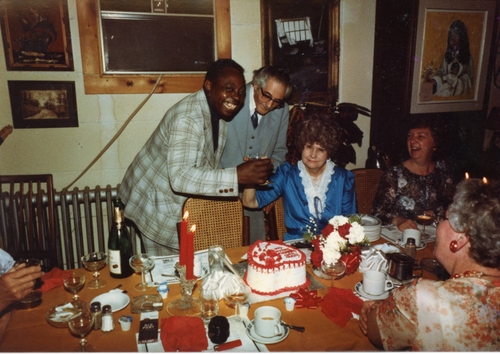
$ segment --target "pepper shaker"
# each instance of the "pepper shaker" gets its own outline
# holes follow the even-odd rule
[[[98,330],[101,329],[102,325],[102,316],[101,303],[99,302],[92,302],[90,307],[92,315],[94,319],[94,330]]]
[[[415,259],[416,257],[416,248],[415,239],[413,238],[408,238],[407,241],[406,245],[405,243],[405,248],[404,253],[410,256]]]

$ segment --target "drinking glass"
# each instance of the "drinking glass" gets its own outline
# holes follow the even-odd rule
[[[145,253],[137,254],[131,257],[129,261],[131,267],[137,272],[141,272],[142,276],[142,282],[135,285],[134,288],[139,291],[145,291],[148,289],[148,285],[145,279],[145,272],[151,270],[154,266],[154,259]]]
[[[267,156],[257,153],[253,154],[246,155],[245,159],[246,161],[256,159],[266,159],[267,157]],[[273,182],[267,180],[263,183],[259,184],[261,186],[266,186],[273,183]]]
[[[430,235],[425,233],[425,226],[428,225],[432,224],[432,223],[434,220],[434,215],[430,212],[428,212],[424,211],[424,212],[416,216],[416,222],[421,225],[423,226],[422,232],[421,234],[422,238],[425,237],[429,237]]]
[[[85,284],[85,275],[82,271],[76,270],[64,276],[63,281],[64,286],[67,291],[73,294],[73,301],[78,301],[79,298],[78,293],[84,286]]]
[[[87,340],[84,338],[89,334],[92,329],[94,323],[94,319],[91,313],[87,311],[86,313],[81,313],[76,315],[72,317],[68,320],[68,326],[70,333],[80,338],[79,346],[78,346],[72,351],[77,352],[93,352],[96,350],[94,346],[87,344]]]
[[[201,310],[201,316],[204,322],[207,323],[214,317],[219,315],[219,284],[215,281],[211,280],[207,280],[201,284],[199,291],[200,302]]]
[[[251,292],[250,288],[245,284],[241,281],[235,281],[231,286],[227,287],[224,293],[224,298],[226,305],[232,308],[235,308],[235,319],[241,322],[239,306],[247,304],[248,298]]]
[[[94,279],[88,283],[88,288],[93,289],[98,289],[103,287],[108,283],[103,279],[99,279],[99,275],[100,275],[99,271],[106,265],[106,259],[107,255],[103,252],[92,252],[81,257],[81,260],[86,269],[94,272],[93,275]]]
[[[344,261],[340,260],[338,260],[338,261],[334,263],[329,263],[324,261],[323,260],[321,264],[322,270],[326,275],[330,276],[331,282],[331,287],[334,287],[334,280],[340,279],[345,273],[346,269],[346,265]]]

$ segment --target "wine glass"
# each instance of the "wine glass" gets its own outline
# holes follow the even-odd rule
[[[330,263],[323,260],[321,264],[322,271],[327,275],[330,276],[331,282],[331,287],[334,287],[334,280],[340,279],[345,273],[346,271],[346,265],[344,261],[340,260],[334,263]]]
[[[93,352],[96,350],[94,346],[87,344],[87,340],[84,338],[92,329],[94,323],[94,319],[91,313],[87,311],[87,312],[80,313],[72,317],[68,321],[69,332],[80,338],[80,345],[76,347],[73,351],[76,352]]]
[[[64,276],[63,281],[64,286],[66,290],[73,294],[73,301],[75,302],[79,300],[78,292],[84,287],[85,283],[85,275],[82,271],[76,270],[77,271],[73,271],[68,274]]]
[[[416,218],[416,222],[419,224],[423,226],[422,232],[421,234],[422,238],[431,236],[425,232],[425,226],[428,225],[432,224],[434,220],[434,215],[430,212],[425,211],[422,213],[417,215]]]
[[[148,285],[145,279],[145,272],[151,270],[154,266],[154,259],[147,254],[143,253],[141,254],[137,254],[131,257],[129,261],[131,267],[137,272],[142,272],[142,282],[135,285],[134,288],[139,291],[145,291],[148,289]]]
[[[246,161],[256,159],[266,159],[267,157],[268,156],[264,155],[258,153],[254,153],[256,154],[252,154],[246,155],[245,160]],[[259,184],[261,186],[266,186],[273,183],[273,182],[267,180],[263,183]]]
[[[99,272],[106,264],[106,259],[107,255],[103,252],[92,252],[81,257],[81,260],[86,269],[94,272],[93,275],[94,279],[88,283],[88,288],[93,289],[98,289],[103,287],[107,284],[106,280],[98,278],[100,274]]]
[[[248,298],[251,292],[250,288],[240,280],[236,279],[225,291],[223,296],[225,301],[226,305],[232,308],[235,308],[235,317],[236,321],[241,321],[239,306],[247,304]]]

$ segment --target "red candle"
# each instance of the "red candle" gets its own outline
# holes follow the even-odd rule
[[[189,280],[195,279],[194,274],[194,233],[196,229],[196,225],[193,225],[187,235],[187,244],[186,255],[187,259],[186,264],[186,279]]]
[[[179,263],[182,267],[182,265],[186,265],[187,259],[187,241],[188,237],[187,233],[188,223],[187,219],[189,215],[189,213],[187,210],[184,214],[183,219],[179,224],[180,242],[179,259]]]

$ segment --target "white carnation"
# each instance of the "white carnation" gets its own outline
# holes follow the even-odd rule
[[[350,244],[354,244],[361,243],[364,239],[365,238],[364,229],[358,222],[353,222],[351,227],[347,236],[348,239]]]
[[[345,224],[349,222],[349,220],[347,217],[340,215],[336,216],[333,217],[333,218],[329,220],[329,223],[333,225],[336,230],[340,225],[341,225]]]

